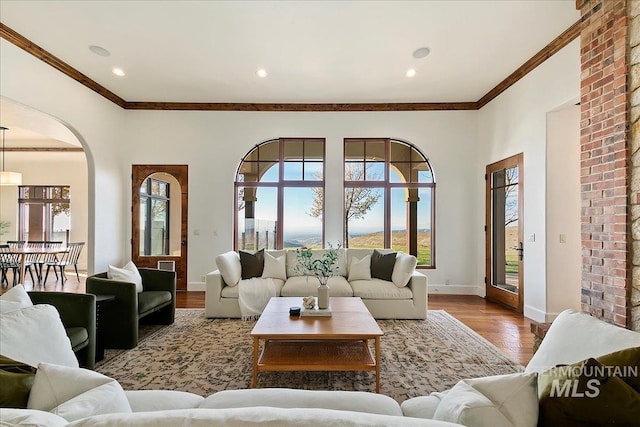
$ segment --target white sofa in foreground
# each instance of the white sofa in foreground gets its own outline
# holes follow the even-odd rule
[[[374,318],[379,319],[425,319],[427,312],[427,279],[425,275],[415,270],[416,258],[398,251],[391,280],[382,280],[366,274],[356,274],[356,264],[373,255],[373,249],[338,249],[338,275],[330,278],[328,283],[331,296],[342,297],[356,296],[361,298]],[[206,275],[205,315],[210,318],[240,318],[241,314],[238,299],[238,284],[240,280],[241,270],[240,260],[237,252],[230,251],[215,258],[218,268]],[[277,296],[292,297],[316,296],[318,283],[315,277],[302,276],[295,268],[297,263],[295,250],[279,250],[264,252],[284,263],[279,274],[266,267],[262,277],[276,281]],[[314,256],[322,255],[326,250],[313,250]],[[389,254],[391,250],[380,250],[381,253]]]

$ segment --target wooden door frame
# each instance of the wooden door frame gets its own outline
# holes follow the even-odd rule
[[[518,276],[519,286],[517,296],[495,288],[492,284],[493,280],[492,251],[492,216],[491,173],[496,170],[505,169],[509,167],[518,166],[518,241],[524,243],[524,154],[520,153],[486,166],[485,179],[486,186],[485,203],[485,283],[486,299],[507,305],[520,313],[523,313],[525,285],[524,284],[524,259],[519,263]]]
[[[187,290],[188,229],[188,165],[132,165],[132,194],[131,259],[138,267],[157,268],[157,261],[171,260],[175,262],[175,266],[177,282],[177,290]],[[140,256],[140,243],[139,239],[140,233],[140,188],[145,179],[155,173],[166,173],[174,177],[180,185],[181,199],[181,256],[170,255],[162,256]]]

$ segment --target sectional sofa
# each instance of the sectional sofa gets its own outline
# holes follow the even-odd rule
[[[338,275],[329,278],[330,295],[338,297],[360,297],[375,319],[425,319],[427,314],[427,277],[416,270],[416,258],[398,251],[390,280],[383,280],[364,273],[362,263],[375,254],[373,249],[338,249]],[[216,257],[217,269],[206,275],[205,316],[211,318],[240,318],[241,314],[238,301],[238,279],[241,275],[242,266],[237,252],[230,251]],[[263,272],[263,280],[272,279],[276,284],[276,296],[291,297],[317,296],[318,282],[315,277],[304,276],[297,268],[296,250],[265,251],[271,258],[280,259],[284,264],[281,275]],[[314,257],[322,256],[327,250],[312,250]],[[382,254],[391,254],[391,250],[378,250]]]

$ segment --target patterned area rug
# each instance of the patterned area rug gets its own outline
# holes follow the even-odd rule
[[[187,391],[205,396],[224,389],[250,388],[252,376],[252,340],[249,334],[256,322],[231,319],[206,319],[202,309],[177,309],[175,324],[164,327],[148,327],[141,331],[142,338],[136,348],[127,351],[107,350],[105,359],[97,366],[96,371],[117,379],[124,389],[163,389]],[[447,389],[456,384],[459,379],[517,372],[522,370],[521,366],[504,355],[493,345],[443,310],[430,310],[426,321],[412,320],[378,320],[379,324],[384,333],[381,342],[381,392],[401,402],[409,398]],[[375,391],[375,374],[371,372],[268,372],[259,374],[259,387],[284,387],[310,389]]]

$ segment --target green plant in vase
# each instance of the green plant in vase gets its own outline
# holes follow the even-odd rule
[[[328,249],[319,257],[314,258],[312,250],[306,247],[296,249],[297,264],[296,271],[307,276],[315,276],[319,282],[318,293],[318,308],[323,309],[328,308],[329,296],[329,288],[327,284],[329,278],[338,274],[338,266],[337,264],[339,243],[335,249],[331,244]]]

